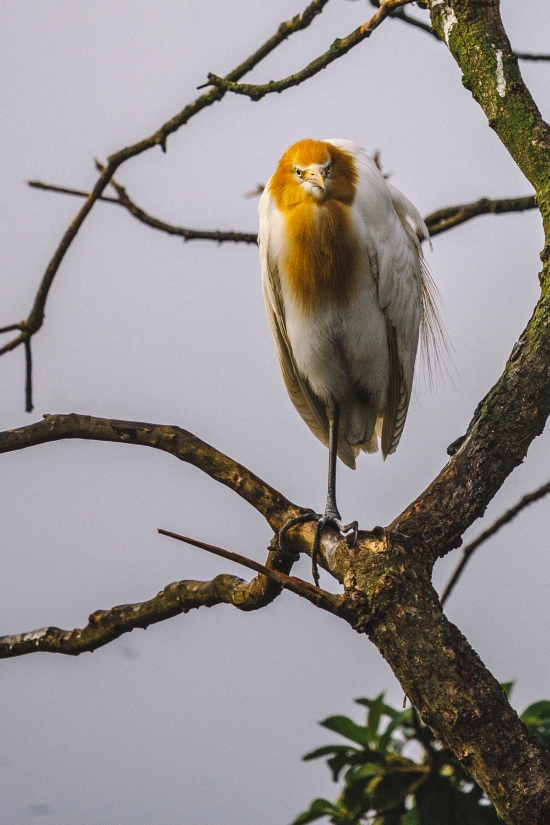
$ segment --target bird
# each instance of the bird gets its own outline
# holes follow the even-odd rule
[[[311,555],[314,582],[319,585],[317,559],[321,536],[327,526],[345,534],[353,529],[353,540],[357,539],[357,522],[343,525],[336,501],[336,457],[353,470],[359,452],[375,453],[380,448],[384,459],[396,450],[404,427],[410,400],[419,338],[434,339],[440,329],[435,287],[424,261],[421,242],[430,236],[418,209],[382,175],[375,161],[355,141],[340,139],[307,139],[300,140],[285,150],[259,201],[259,244],[263,291],[269,323],[286,389],[296,409],[315,436],[330,450],[326,505],[324,515],[306,514],[290,520],[280,531],[280,545],[290,526],[312,519],[318,520]]]

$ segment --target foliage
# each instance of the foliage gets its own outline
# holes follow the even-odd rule
[[[343,781],[344,786],[336,802],[321,798],[314,799],[308,810],[298,816],[291,825],[304,825],[328,816],[331,825],[497,825],[500,821],[492,805],[477,784],[470,779],[452,752],[423,724],[414,708],[400,711],[386,704],[383,693],[374,699],[361,698],[355,701],[368,709],[365,724],[361,725],[344,716],[333,716],[324,720],[321,725],[343,736],[354,744],[326,745],[303,756],[306,761],[326,757],[334,782]],[[520,717],[546,748],[550,749],[550,701],[540,701],[528,707]],[[506,683],[501,686],[509,697],[513,683]]]

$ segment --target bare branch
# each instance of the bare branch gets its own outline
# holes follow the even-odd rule
[[[413,26],[421,29],[434,37],[439,41],[440,39],[435,31],[431,27],[429,24],[425,23],[417,18],[406,14],[405,10],[399,10],[390,16],[392,17],[401,20]]]
[[[257,233],[248,233],[231,231],[209,230],[198,230],[175,226],[155,218],[147,213],[131,200],[127,193],[125,188],[112,179],[111,184],[119,196],[113,197],[102,196],[99,200],[122,206],[141,222],[153,228],[176,236],[183,237],[185,241],[194,240],[210,240],[220,243],[228,241],[238,243],[257,244]],[[75,189],[48,184],[38,181],[27,181],[28,185],[34,188],[82,197],[89,197],[88,193]]]
[[[241,84],[228,79],[219,77],[211,73],[208,74],[208,83],[216,88],[247,96],[254,101],[258,101],[268,94],[275,92],[279,93],[287,89],[298,85],[315,75],[335,60],[341,57],[361,42],[370,36],[375,29],[396,9],[413,1],[414,0],[385,0],[372,18],[345,38],[335,40],[329,50],[313,61],[302,70],[279,81],[271,81],[266,84]]]
[[[451,577],[441,597],[441,603],[442,605],[447,601],[459,578],[463,572],[469,560],[476,549],[499,531],[501,527],[511,522],[524,508],[546,496],[550,491],[550,481],[533,492],[524,496],[512,507],[506,511],[475,539],[464,547],[461,559]]]
[[[84,628],[67,631],[54,627],[48,627],[22,634],[0,637],[0,659],[23,655],[35,652],[59,653],[74,656],[100,648],[136,628],[146,629],[150,624],[161,622],[199,607],[211,607],[221,603],[231,604],[241,610],[250,611],[262,608],[274,600],[281,592],[284,584],[274,579],[276,569],[291,570],[292,561],[288,555],[283,556],[272,547],[265,569],[261,564],[263,575],[257,576],[248,583],[233,575],[222,574],[209,581],[185,580],[168,585],[152,599],[139,603],[117,606],[109,610],[97,610],[89,616],[88,623]],[[293,579],[281,572],[283,579]]]
[[[268,522],[276,533],[289,519],[308,511],[293,504],[277,491],[241,465],[187,431],[175,426],[100,418],[84,415],[70,414],[66,415],[46,415],[42,421],[16,429],[0,432],[0,454],[59,440],[76,438],[80,439],[133,444],[150,447],[169,453],[177,458],[198,468],[215,480],[230,488],[256,509]]]
[[[32,362],[31,339],[29,338],[24,341],[26,368],[26,382],[25,386],[26,406],[26,412],[32,412],[33,408],[32,393]]]
[[[517,198],[491,200],[484,198],[474,202],[441,209],[429,215],[424,219],[432,237],[480,215],[487,214],[500,214],[512,212],[519,212],[536,208],[535,195]]]
[[[29,315],[25,320],[9,326],[14,330],[20,330],[20,334],[0,349],[0,356],[7,352],[15,349],[36,334],[43,324],[46,303],[53,281],[66,253],[75,237],[97,200],[101,198],[117,169],[126,161],[156,146],[160,146],[162,151],[166,151],[167,138],[183,126],[194,116],[204,109],[223,98],[226,92],[220,88],[213,88],[196,99],[175,116],[163,124],[156,132],[145,139],[122,149],[109,157],[108,162],[89,195],[62,238],[44,274]],[[224,79],[234,83],[251,70],[294,32],[307,28],[317,15],[321,13],[328,0],[313,0],[302,13],[295,16],[292,20],[282,23],[275,35],[270,38],[255,52],[227,75]],[[6,332],[9,327],[2,327]]]
[[[401,20],[415,27],[419,28],[432,36],[437,40],[441,42],[440,37],[431,25],[415,17],[410,17],[403,8],[391,13],[390,17]],[[516,57],[521,60],[532,61],[550,61],[550,54],[541,54],[521,52],[515,51]],[[371,5],[378,7],[379,3],[378,0],[371,0]]]
[[[242,565],[274,581],[283,588],[289,590],[311,602],[316,606],[331,613],[337,613],[343,598],[330,593],[301,579],[269,568],[253,560],[239,554],[228,551],[222,548],[158,528],[158,533],[173,538]]]
[[[520,52],[516,52],[516,57],[521,60],[532,61],[550,61],[550,54],[537,54]]]
[[[135,604],[121,605],[108,610],[97,610],[89,616],[88,623],[84,628],[67,631],[52,626],[22,634],[0,637],[0,658],[8,658],[35,652],[59,653],[74,656],[84,652],[96,650],[135,628],[146,628],[150,625],[202,606],[210,607],[222,603],[229,603],[240,607],[239,599],[246,600],[248,584],[238,577],[225,574],[218,576],[210,582],[186,581],[172,583],[151,600]]]
[[[432,237],[463,223],[477,216],[485,214],[498,214],[523,211],[536,208],[535,196],[494,200],[483,198],[475,202],[444,208],[426,216],[425,221]],[[257,234],[253,232],[243,232],[212,230],[197,230],[171,225],[148,214],[129,197],[124,187],[112,179],[111,184],[117,193],[117,197],[102,196],[99,200],[125,207],[132,215],[145,224],[171,235],[180,236],[186,240],[210,240],[221,243],[227,241],[251,244],[257,244]],[[36,181],[28,181],[29,186],[43,190],[83,197],[89,197],[88,192]],[[6,329],[0,329],[0,333],[14,329],[19,329],[18,325],[13,325]]]

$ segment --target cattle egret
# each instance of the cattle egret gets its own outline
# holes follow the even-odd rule
[[[286,387],[295,407],[316,437],[329,447],[328,491],[324,516],[310,514],[288,521],[281,532],[281,538],[291,526],[309,519],[318,519],[312,554],[313,577],[318,585],[317,556],[321,535],[326,525],[357,536],[357,522],[344,526],[337,507],[335,487],[336,455],[353,470],[358,452],[377,452],[379,439],[383,458],[395,451],[403,430],[410,399],[422,315],[429,334],[437,326],[431,282],[424,266],[420,242],[429,235],[420,213],[405,196],[385,180],[371,157],[353,141],[337,139],[320,141],[307,138],[292,145],[284,154],[261,196],[259,240],[264,294],[270,326]]]

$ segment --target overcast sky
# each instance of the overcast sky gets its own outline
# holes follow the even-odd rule
[[[285,592],[271,607],[248,615],[226,606],[196,611],[124,637],[104,649],[74,659],[40,653],[0,663],[0,817],[13,825],[42,821],[48,825],[285,825],[316,796],[336,794],[324,763],[301,763],[303,753],[336,738],[315,724],[331,713],[361,713],[351,700],[385,691],[398,704],[403,692],[375,648],[340,621]],[[144,227],[121,209],[98,203],[63,262],[50,296],[45,325],[34,340],[35,411],[23,412],[23,351],[0,358],[1,429],[38,421],[43,413],[76,412],[181,425],[241,462],[301,506],[324,507],[326,452],[292,407],[283,386],[265,318],[256,247],[183,242]],[[149,134],[193,99],[209,71],[226,74],[303,6],[296,0],[222,2],[218,0],[4,0],[0,6],[1,181],[0,326],[26,317],[43,271],[79,205],[74,198],[28,189],[27,178],[87,189],[96,179],[93,162]],[[257,203],[242,196],[268,178],[286,147],[300,138],[347,137],[382,155],[383,168],[423,213],[476,198],[528,195],[531,190],[461,83],[460,72],[445,47],[421,31],[389,19],[373,36],[306,84],[257,103],[229,95],[168,140],[168,154],[155,148],[121,167],[118,177],[138,204],[161,219],[196,228],[257,230]],[[230,491],[164,453],[131,446],[72,441],[49,444],[2,456],[0,633],[18,633],[47,625],[81,628],[92,610],[149,598],[170,582],[184,578],[208,579],[225,571],[248,577],[243,569],[155,534],[160,526],[264,560],[271,532],[260,516]],[[459,377],[432,392],[421,378],[398,451],[383,464],[379,456],[362,456],[355,473],[339,466],[339,504],[345,522],[357,517],[363,529],[388,522],[416,497],[446,462],[446,446],[463,434],[477,403],[495,381],[537,298],[542,232],[537,212],[481,218],[436,239],[429,261],[442,294]],[[478,552],[448,605],[449,613],[499,680],[516,679],[515,706],[550,697],[548,503],[541,503]],[[246,79],[261,82],[289,75],[371,15],[370,3],[333,0],[309,29],[294,36]],[[547,0],[503,1],[503,16],[514,48],[550,52],[550,7]],[[507,482],[471,536],[524,493],[548,480],[548,435],[536,440],[523,464]],[[550,116],[550,63],[521,63],[522,71],[543,114]],[[443,584],[457,560],[450,556],[436,567],[436,583]],[[297,575],[310,576],[306,560],[295,568]]]

